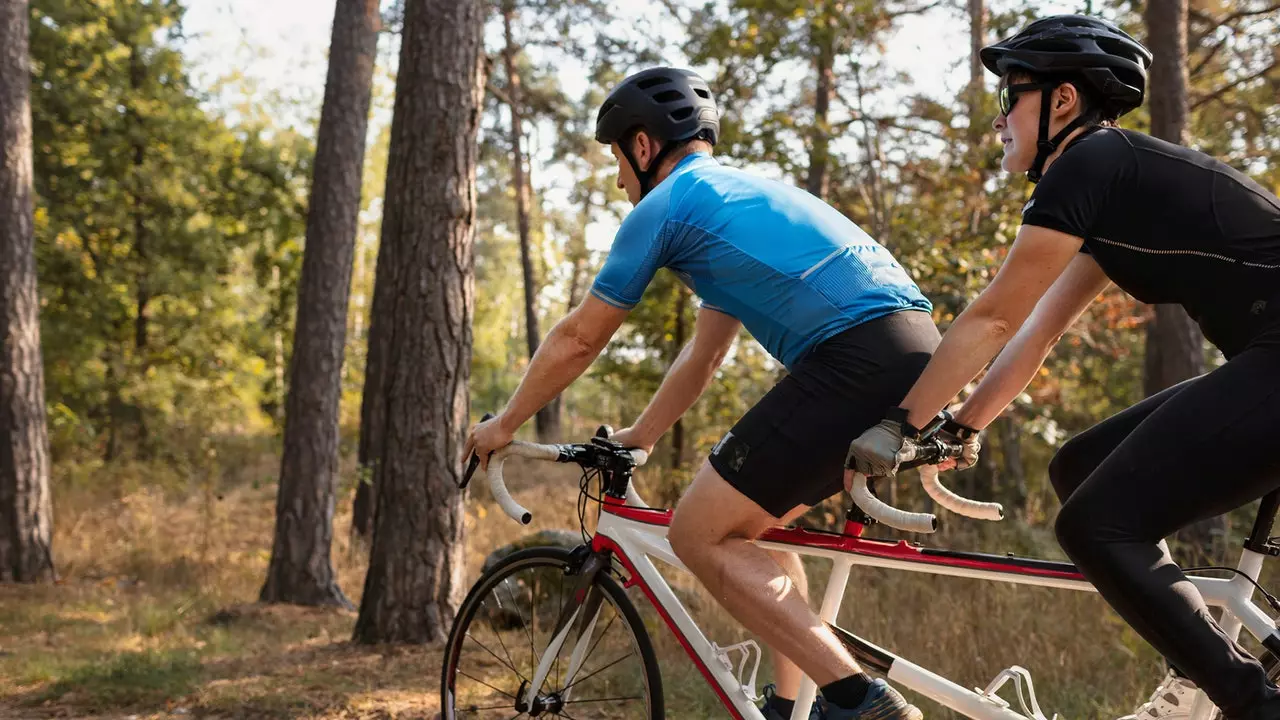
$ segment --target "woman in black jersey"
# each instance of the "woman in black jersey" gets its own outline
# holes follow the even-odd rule
[[[1280,695],[1256,660],[1221,632],[1195,588],[1172,561],[1162,539],[1196,521],[1232,510],[1280,486],[1280,455],[1270,450],[1280,419],[1280,200],[1247,177],[1206,155],[1113,125],[1116,118],[1142,104],[1151,53],[1110,23],[1084,16],[1056,16],[1034,22],[1023,31],[981,51],[985,66],[1000,77],[1000,112],[993,124],[1004,146],[1003,169],[1026,174],[1037,186],[1023,211],[1022,226],[998,275],[953,323],[923,374],[900,406],[851,445],[849,465],[871,476],[891,474],[912,452],[912,437],[999,353],[989,372],[946,428],[968,442],[961,468],[974,463],[978,449],[975,429],[985,427],[1027,386],[1055,341],[1110,281],[1145,303],[1180,303],[1228,359],[1222,367],[1146,399],[1067,442],[1050,463],[1050,477],[1063,505],[1055,527],[1061,545],[1117,612],[1189,679],[1201,687],[1230,720],[1280,719]]]

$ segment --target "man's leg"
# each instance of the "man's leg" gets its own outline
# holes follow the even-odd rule
[[[794,702],[798,694],[803,675],[799,667],[783,654],[769,645],[773,661],[775,686],[777,697]],[[774,551],[770,550],[768,554],[779,566],[791,581],[807,605],[809,601],[807,577],[800,556],[793,552]],[[776,524],[780,526],[786,526],[809,510],[809,506],[799,506]]]
[[[822,686],[862,672],[853,657],[810,607],[802,584],[768,552],[749,542],[780,522],[726,482],[709,464],[704,463],[676,510],[668,537],[676,554],[733,617]],[[803,569],[797,561],[792,568],[803,580]],[[799,677],[793,679],[798,689]]]

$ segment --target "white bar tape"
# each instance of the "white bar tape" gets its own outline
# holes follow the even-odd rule
[[[944,486],[939,479],[939,472],[936,465],[925,465],[918,468],[922,485],[929,496],[939,505],[959,515],[979,520],[998,521],[1004,518],[1002,505],[998,503],[982,502],[959,496]]]
[[[517,456],[548,461],[556,461],[561,455],[561,445],[540,444],[517,440],[494,452],[490,457],[488,469],[486,474],[492,494],[504,513],[521,524],[529,525],[532,520],[532,513],[512,498],[503,478],[503,464],[508,456]],[[627,494],[628,503],[640,507],[648,507],[629,483]],[[648,460],[648,454],[641,450],[630,450],[637,466],[642,465]]]
[[[530,458],[554,461],[560,456],[560,447],[553,445],[544,445],[519,441],[514,441],[508,445],[496,451],[490,456],[487,475],[491,491],[498,504],[507,515],[521,524],[528,525],[532,519],[532,514],[512,498],[505,484],[502,474],[503,465],[507,457],[513,455]]]
[[[871,517],[884,524],[903,531],[919,533],[931,533],[937,530],[937,521],[934,515],[926,513],[912,513],[892,507],[872,495],[867,485],[867,477],[861,473],[854,473],[851,494],[856,504]]]

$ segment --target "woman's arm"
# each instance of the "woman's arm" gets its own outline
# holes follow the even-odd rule
[[[998,416],[1031,382],[1049,352],[1061,336],[1109,283],[1106,275],[1091,256],[1077,253],[1066,269],[1039,301],[1031,315],[1000,354],[990,369],[956,415],[957,422],[975,429],[984,428]]]
[[[1078,254],[1083,239],[1043,227],[1023,225],[1020,230],[1005,262],[990,285],[957,319],[949,329],[925,370],[900,406],[908,411],[907,422],[916,427],[922,427],[933,419],[992,359],[1014,336],[1040,300]]]

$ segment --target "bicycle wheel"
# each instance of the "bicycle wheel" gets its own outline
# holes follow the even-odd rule
[[[576,568],[569,551],[556,548],[533,548],[512,554],[484,574],[470,590],[450,631],[442,674],[441,704],[443,720],[511,720],[528,717],[544,718],[628,720],[662,720],[664,713],[660,673],[648,634],[635,608],[616,581],[602,573],[593,582],[601,597],[594,623],[573,624],[531,706],[526,700],[533,675],[552,639],[557,620],[577,585]],[[574,648],[579,648],[580,664],[570,678]]]

